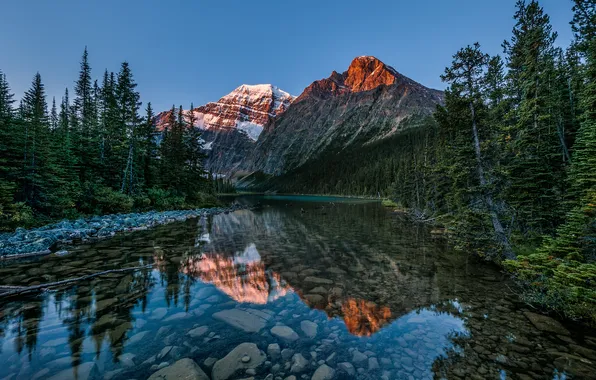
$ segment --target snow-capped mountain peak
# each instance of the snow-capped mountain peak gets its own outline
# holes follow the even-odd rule
[[[206,130],[225,130],[236,129],[245,133],[248,138],[253,141],[257,140],[264,127],[271,119],[284,112],[294,99],[292,95],[270,84],[263,84],[251,85],[243,84],[217,101],[199,107],[192,110],[196,119],[195,127]],[[156,118],[156,124],[159,130],[167,127],[167,117],[170,111],[166,111],[159,114]],[[186,116],[190,110],[184,110]]]

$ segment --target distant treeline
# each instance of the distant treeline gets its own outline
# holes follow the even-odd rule
[[[193,123],[192,114],[184,115],[181,106],[170,114],[167,126],[158,139],[153,120],[153,111],[149,102],[142,117],[140,96],[128,62],[123,62],[118,73],[105,71],[100,81],[93,79],[86,48],[80,66],[80,72],[74,87],[74,99],[69,98],[68,87],[59,103],[53,98],[49,110],[41,75],[37,73],[33,78],[31,87],[16,105],[5,74],[0,71],[0,230],[42,223],[51,219],[72,218],[81,214],[105,214],[152,208],[162,209],[185,208],[213,204],[214,183],[203,169],[202,142],[198,128],[186,128]]]

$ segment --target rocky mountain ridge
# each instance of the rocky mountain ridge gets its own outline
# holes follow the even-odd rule
[[[286,173],[330,151],[340,152],[348,147],[361,146],[390,137],[415,124],[419,119],[432,114],[438,104],[443,102],[443,92],[426,87],[406,77],[374,57],[362,56],[354,59],[347,70],[341,74],[334,72],[327,78],[313,82],[293,103],[289,109],[266,126],[244,167],[245,172],[261,172],[271,175],[278,175]]]
[[[426,87],[401,74],[375,57],[361,56],[353,60],[346,71],[340,74],[334,70],[329,77],[313,82],[296,98],[272,85],[242,85],[216,102],[206,104],[193,110],[197,120],[195,127],[202,129],[207,155],[206,168],[214,173],[238,179],[254,173],[263,173],[267,175],[279,175],[287,173],[314,159],[330,152],[340,152],[349,147],[363,146],[387,138],[415,125],[423,118],[432,114],[438,104],[443,103],[443,92]],[[164,129],[169,111],[159,113],[156,119],[157,128]]]
[[[263,129],[274,118],[284,112],[295,98],[288,93],[270,84],[250,85],[243,84],[217,101],[192,109],[196,120],[194,127],[203,130],[202,137],[207,155],[205,165],[207,169],[215,173],[227,173],[235,169],[240,162],[249,154]],[[155,119],[156,128],[161,131],[168,126],[167,121],[172,110],[170,110],[159,113]],[[187,115],[191,110],[185,110],[183,114]]]

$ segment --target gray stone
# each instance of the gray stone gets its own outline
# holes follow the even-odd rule
[[[265,353],[259,350],[255,343],[242,343],[235,348],[223,358],[217,361],[213,367],[212,376],[212,380],[226,380],[232,378],[237,371],[255,368],[262,364],[266,359]],[[249,359],[247,363],[242,359],[247,355]]]
[[[246,309],[228,309],[213,314],[213,318],[224,322],[234,327],[247,332],[258,332],[265,327],[266,323],[272,317],[268,314],[259,312],[258,310]]]
[[[48,380],[93,380],[100,379],[100,375],[99,370],[96,364],[92,362],[88,362],[80,365],[74,368],[69,368],[58,373]]]
[[[294,350],[290,349],[283,349],[281,352],[282,359],[285,361],[288,361],[294,354]]]
[[[104,373],[104,380],[111,380],[125,370],[123,369],[118,369]]]
[[[188,313],[184,312],[179,312],[165,319],[164,322],[169,322],[176,321],[188,318],[190,316]]]
[[[312,380],[330,380],[334,377],[335,371],[330,367],[325,364],[321,364],[323,365],[319,366],[313,375],[311,379]]]
[[[134,360],[137,356],[131,353],[125,353],[127,354],[120,355],[118,358],[123,367],[127,368],[131,368],[135,366]]]
[[[127,343],[130,344],[135,344],[143,340],[145,336],[149,333],[148,331],[144,331],[134,335],[130,338],[128,339]]]
[[[306,294],[302,297],[312,306],[313,305],[317,305],[321,303],[325,300],[323,296],[319,294]]]
[[[276,359],[280,356],[281,352],[281,350],[279,344],[275,343],[273,344],[269,344],[267,349],[267,353],[272,359]]]
[[[287,326],[274,326],[271,330],[272,335],[273,335],[287,342],[291,342],[295,341],[299,339],[298,335],[294,330]]]
[[[593,377],[596,371],[595,363],[587,359],[581,357],[563,353],[561,357],[556,358],[554,362],[555,366],[559,369],[567,371],[569,374],[573,374],[574,377],[587,379]]]
[[[355,364],[361,364],[367,361],[368,359],[368,357],[364,354],[358,351],[359,350],[354,350],[353,354],[352,355],[352,362]]]
[[[570,335],[569,331],[565,328],[557,321],[552,318],[542,315],[530,312],[523,312],[527,319],[539,330],[549,332],[566,336]]]
[[[210,357],[206,359],[205,360],[203,363],[207,368],[211,369],[216,362],[217,362],[217,358]]]
[[[302,320],[300,325],[303,332],[308,338],[312,339],[316,337],[318,328],[317,324],[311,321],[304,320],[303,322]]]
[[[178,361],[172,365],[160,369],[149,377],[148,380],[186,380],[184,379],[193,380],[209,380],[209,378],[197,364],[192,359],[186,358]]]
[[[173,347],[171,346],[167,346],[163,348],[162,349],[158,355],[156,356],[157,360],[161,360],[163,359],[169,354]]]
[[[209,329],[207,326],[201,326],[190,330],[187,334],[187,335],[193,338],[197,338],[200,337],[206,333]]]
[[[328,285],[333,284],[333,281],[328,279],[311,276],[307,277],[304,280],[305,283],[310,283],[318,285],[326,284]]]
[[[308,361],[302,354],[298,353],[299,354],[294,354],[292,358],[291,368],[290,369],[291,373],[299,373],[304,372],[307,368],[309,363]]]
[[[329,365],[332,366],[334,366],[337,360],[337,356],[336,352],[332,352],[327,358],[325,362]]]
[[[368,369],[372,371],[372,370],[376,370],[379,369],[379,364],[376,358],[374,357],[372,357],[368,359]]]
[[[354,367],[351,363],[347,362],[342,362],[337,365],[338,370],[342,371],[342,372],[346,373],[350,376],[354,376],[356,372]]]
[[[160,320],[164,318],[167,313],[167,309],[165,308],[158,308],[154,310],[153,311],[149,317],[149,319],[156,320]]]

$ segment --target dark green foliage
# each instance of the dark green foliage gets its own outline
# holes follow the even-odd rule
[[[215,205],[217,201],[209,194],[214,190],[203,170],[200,135],[196,129],[187,127],[195,120],[185,121],[181,108],[169,134],[160,147],[152,108],[148,103],[144,119],[139,113],[142,104],[130,66],[125,61],[117,74],[105,72],[100,84],[92,78],[86,48],[81,61],[79,76],[75,84],[75,99],[71,103],[67,88],[58,108],[54,98],[49,113],[44,88],[40,74],[35,75],[31,88],[27,91],[17,109],[13,108],[14,98],[4,74],[0,71],[0,230],[43,223],[52,219],[72,218],[80,214],[97,214],[129,212],[133,210],[187,208]]]
[[[511,41],[504,44],[508,67],[507,86],[509,107],[508,120],[505,130],[505,146],[508,157],[504,162],[508,177],[508,191],[505,198],[515,212],[518,223],[522,232],[543,232],[552,231],[561,220],[562,210],[561,206],[563,186],[566,147],[562,147],[562,121],[552,105],[560,95],[554,88],[561,87],[557,84],[554,66],[557,55],[553,45],[557,35],[553,33],[549,17],[545,14],[537,1],[518,1],[515,17],[516,23]]]

